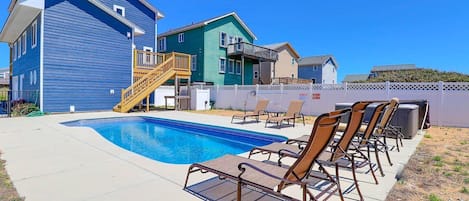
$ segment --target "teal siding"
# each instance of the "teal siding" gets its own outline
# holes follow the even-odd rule
[[[48,0],[45,5],[44,24],[44,112],[64,112],[69,111],[69,106],[74,105],[77,111],[111,110],[113,106],[120,101],[120,90],[131,85],[132,41],[127,36],[127,32],[131,32],[130,28],[121,23],[95,6],[86,1],[78,0]],[[115,94],[110,94],[110,90],[114,90]]]
[[[204,36],[203,28],[198,28],[184,32],[180,32],[184,34],[184,42],[180,43],[178,41],[178,37],[179,33],[166,37],[166,42],[167,46],[166,53],[173,52],[178,52],[193,55],[197,55],[197,70],[192,72],[191,81],[204,81],[204,49],[203,34]]]

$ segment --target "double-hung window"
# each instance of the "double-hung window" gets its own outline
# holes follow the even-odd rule
[[[220,47],[227,47],[227,34],[224,32],[220,32],[220,39],[219,43]]]
[[[31,29],[31,48],[35,48],[37,45],[37,34],[38,36],[37,31],[38,31],[37,28],[37,21],[36,21],[32,24]]]
[[[27,44],[27,31],[25,31],[22,36],[22,53],[23,55],[26,54]]]
[[[17,43],[15,40],[13,47],[13,60],[15,61],[17,57],[17,50],[18,46],[17,48]]]
[[[241,74],[241,61],[236,61],[235,66],[235,73],[239,75]]]
[[[191,55],[191,71],[196,71],[197,69],[197,55]]]
[[[178,36],[178,41],[179,43],[183,43],[184,41],[184,33],[179,33]]]
[[[166,37],[162,37],[164,38],[160,38],[158,41],[158,51],[166,51]]]
[[[18,50],[17,55],[19,59],[21,56],[22,49],[21,51],[22,47],[22,37],[19,37],[17,47],[18,45]]]
[[[238,37],[237,39],[236,37],[237,46],[237,50],[242,50],[243,47],[241,42],[244,40],[240,37]]]
[[[219,73],[225,73],[226,67],[226,58],[220,58],[219,61]]]
[[[229,60],[228,69],[228,73],[233,74],[234,74],[235,62],[235,60],[231,59]]]

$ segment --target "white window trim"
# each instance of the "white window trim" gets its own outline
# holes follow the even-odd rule
[[[25,31],[22,35],[23,46],[22,49],[22,55],[25,55],[27,52],[27,31]]]
[[[240,51],[241,50],[243,49],[242,45],[243,47],[242,42],[244,41],[242,37],[235,37],[235,43],[237,44],[236,46],[236,50]]]
[[[155,62],[152,62],[152,54],[149,54],[145,53],[145,55],[143,59],[143,63],[146,64],[152,64]],[[147,51],[149,52],[153,52],[153,48],[151,47],[143,46],[143,49],[146,53]]]
[[[179,33],[178,36],[178,41],[179,43],[183,43],[184,41],[184,33]]]
[[[31,28],[32,26],[31,30],[32,34],[31,35],[31,48],[35,48],[37,45],[37,35],[38,37],[37,30],[38,30],[37,27],[37,20],[33,22]]]
[[[143,46],[143,50],[146,51],[154,52],[153,51],[153,47],[151,47]]]
[[[123,10],[122,11],[122,16],[125,17],[125,7],[117,5],[113,5],[113,9],[117,14],[117,9]]]
[[[241,61],[240,60],[236,60],[235,62],[235,70],[234,70],[237,75],[241,75],[242,70],[241,67],[242,69]],[[239,62],[239,72],[236,72],[236,67],[237,65],[236,64],[238,64]]]
[[[236,37],[230,35],[229,37],[228,35],[228,45],[231,44],[237,43],[236,42],[236,38],[235,40]]]
[[[13,47],[13,60],[16,61],[17,57],[17,51],[18,53],[17,48],[17,43],[15,40]]]
[[[160,38],[158,41],[158,47],[159,51],[166,51],[166,37],[162,37],[164,38]]]
[[[30,71],[30,85],[33,85],[33,71]]]
[[[235,73],[235,69],[236,63],[234,59],[229,59],[228,64],[229,68],[228,66],[228,73],[233,74]],[[231,62],[233,65],[234,66],[231,66]]]
[[[21,58],[21,54],[22,50],[21,51],[22,45],[22,37],[20,36],[18,40],[18,52],[17,53],[18,59]]]
[[[197,55],[191,55],[191,71],[197,71]]]
[[[223,73],[224,74],[226,70],[226,66],[227,60],[225,57],[220,57],[219,60],[219,73]],[[222,65],[222,61],[221,63],[222,58],[224,61],[224,69],[223,70],[221,69]]]
[[[228,36],[226,32],[220,32],[219,37],[219,43],[220,47],[227,47],[227,42]],[[224,44],[222,42],[223,40]],[[222,36],[225,35],[224,37]]]

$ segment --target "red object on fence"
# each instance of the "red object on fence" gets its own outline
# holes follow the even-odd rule
[[[320,98],[320,93],[313,93],[312,95],[312,99],[315,100],[319,100]]]

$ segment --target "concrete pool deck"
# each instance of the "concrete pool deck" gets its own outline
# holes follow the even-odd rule
[[[200,198],[182,190],[189,165],[178,165],[168,164],[152,160],[123,149],[109,142],[90,128],[80,127],[67,127],[60,124],[62,122],[83,119],[128,116],[149,116],[188,121],[234,128],[250,130],[294,138],[311,132],[312,125],[280,128],[264,128],[264,123],[230,124],[231,117],[216,116],[174,111],[163,112],[137,113],[125,114],[110,112],[63,114],[29,118],[10,118],[0,119],[0,150],[2,154],[2,159],[6,160],[6,169],[20,195],[26,197],[27,201],[45,200],[52,201],[87,201],[110,200],[200,200]],[[423,136],[418,134],[413,140],[404,140],[404,146],[400,152],[394,151],[390,153],[395,166],[389,166],[384,155],[380,154],[386,175],[382,177],[377,174],[380,185],[375,185],[372,181],[371,176],[359,174],[360,185],[366,200],[384,200],[394,184],[396,172],[406,163]],[[190,176],[190,184],[194,184],[214,176],[195,173]],[[345,195],[347,200],[357,199],[356,190]],[[290,187],[288,193],[300,195],[297,187]],[[347,171],[340,171],[343,176],[348,177]],[[346,188],[347,182],[343,182],[341,187]],[[338,196],[334,196],[331,200],[338,200]]]

